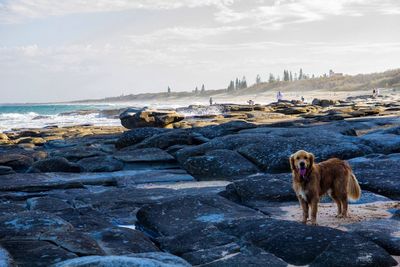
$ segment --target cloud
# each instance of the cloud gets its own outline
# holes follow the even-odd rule
[[[11,23],[18,23],[26,20],[54,16],[63,16],[72,14],[87,13],[106,12],[121,11],[133,9],[166,9],[164,10],[175,9],[184,7],[193,8],[207,6],[221,7],[232,4],[234,0],[204,0],[200,1],[194,0],[134,0],[136,1],[128,0],[69,0],[65,1],[57,0],[6,0],[2,4],[0,1],[0,23],[10,24]]]

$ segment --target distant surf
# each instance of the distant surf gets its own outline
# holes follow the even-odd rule
[[[0,106],[0,132],[6,131],[17,128],[40,128],[48,126],[61,126],[84,125],[88,124],[92,125],[111,126],[116,126],[120,125],[120,121],[118,118],[119,109],[124,108],[120,106],[101,104],[103,105],[84,105],[50,104],[40,104],[36,105],[24,104],[4,104]]]

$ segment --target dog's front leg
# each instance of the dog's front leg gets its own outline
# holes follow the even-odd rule
[[[317,224],[316,221],[317,214],[318,208],[319,199],[315,198],[313,199],[312,199],[310,204],[311,206],[311,223],[312,225],[316,225]]]
[[[307,202],[303,199],[300,196],[299,201],[303,211],[303,216],[302,223],[306,224],[309,214],[309,206]]]

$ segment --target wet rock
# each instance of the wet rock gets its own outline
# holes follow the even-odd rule
[[[399,153],[400,151],[400,127],[392,127],[388,129],[374,131],[366,134],[360,137],[360,138],[364,143],[372,148],[374,153],[384,153],[382,154]]]
[[[11,167],[5,166],[0,166],[0,175],[4,175],[11,174],[15,173],[13,169]]]
[[[366,221],[345,226],[350,232],[355,233],[377,244],[382,247],[388,252],[392,255],[400,255],[400,235],[399,231],[400,227],[400,221],[388,219],[385,220],[374,220]]]
[[[79,267],[90,266],[113,267],[138,266],[155,267],[187,267],[192,266],[182,259],[173,255],[167,253],[157,252],[147,253],[132,254],[128,256],[96,256],[82,257],[58,263],[54,267]]]
[[[157,252],[159,251],[158,247],[147,237],[141,232],[136,230],[120,227],[115,227],[111,228],[107,228],[98,232],[94,233],[93,236],[98,242],[107,255],[124,255],[132,253]]]
[[[225,257],[230,257],[236,255],[240,253],[241,247],[237,242],[231,242],[233,243],[223,244],[223,245],[201,250],[189,252],[179,255],[193,265],[200,265],[209,263],[218,262]],[[254,254],[253,256],[252,258],[254,258]],[[233,265],[228,265],[231,266]]]
[[[47,212],[56,213],[60,211],[69,210],[73,210],[72,206],[65,201],[61,199],[52,197],[44,196],[46,197],[37,197],[31,198],[26,201],[26,205],[27,209],[33,211],[33,210],[37,210]]]
[[[50,172],[61,172],[78,173],[82,171],[82,167],[78,164],[70,162],[65,158],[61,157],[51,157],[46,159],[37,161],[29,168],[27,172],[34,173],[38,173],[43,172],[41,173]]]
[[[137,149],[134,147],[127,147],[115,153],[114,156],[117,159],[121,160],[125,162],[146,162],[169,161],[173,161],[176,159],[169,154],[163,150],[158,148],[149,148]]]
[[[122,134],[119,138],[115,144],[115,146],[119,149],[133,145],[137,144],[145,139],[154,135],[162,133],[166,131],[166,129],[150,127],[147,127],[143,128],[138,128],[127,131]]]
[[[18,172],[22,172],[27,170],[33,163],[34,162],[32,158],[21,154],[2,153],[1,155],[0,153],[0,165],[11,167],[14,170]]]
[[[238,200],[242,203],[247,204],[254,201],[283,202],[284,201],[296,201],[297,197],[293,191],[291,183],[291,174],[277,174],[273,175],[269,174],[264,174],[247,177],[243,179],[237,180],[228,185],[226,191],[221,193],[223,196],[233,200]]]
[[[199,227],[236,219],[262,216],[261,214],[251,209],[241,206],[229,201],[222,197],[215,195],[202,195],[200,196],[191,196],[177,197],[171,200],[143,206],[139,211],[137,215],[140,224],[146,228],[156,233],[163,235],[175,235],[189,230],[195,227]]]
[[[175,111],[163,111],[159,110],[143,109],[133,114],[132,112],[128,111],[124,112],[120,115],[121,123],[124,127],[130,129],[144,127],[164,127],[168,125],[173,123],[178,122],[184,119],[184,116],[180,114]]]
[[[220,149],[207,152],[204,156],[198,156],[192,157],[187,160],[183,163],[183,167],[191,174],[199,180],[231,180],[241,176],[256,173],[259,171],[258,168],[245,158],[235,151]]]
[[[33,144],[39,146],[43,145],[43,144],[47,141],[42,138],[38,137],[28,137],[24,138],[21,138],[15,141],[18,144]]]
[[[122,170],[124,165],[122,162],[110,156],[98,156],[96,157],[91,157],[82,159],[77,162],[82,167],[85,172],[113,172]]]

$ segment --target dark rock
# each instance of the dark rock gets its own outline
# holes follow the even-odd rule
[[[291,174],[277,174],[273,175],[269,174],[265,174],[259,175],[252,176],[239,180],[237,180],[227,186],[226,192],[222,194],[232,200],[240,200],[241,203],[247,204],[253,201],[265,201],[272,202],[279,201],[277,202],[286,201],[296,201],[297,197],[293,191],[291,183]]]
[[[175,153],[178,160],[182,165],[189,157],[201,156],[210,151],[218,149],[226,149],[235,150],[252,162],[262,170],[273,172],[290,172],[288,157],[298,150],[303,149],[315,154],[317,161],[321,161],[333,157],[337,157],[342,159],[346,159],[364,155],[371,152],[370,148],[361,144],[355,137],[343,135],[318,128],[270,128],[265,128],[265,133],[250,133],[253,129],[247,133],[217,137],[204,144],[193,147],[184,148]]]
[[[37,210],[41,211],[54,213],[65,210],[69,209],[72,210],[72,206],[65,201],[61,199],[52,197],[44,196],[46,197],[37,197],[31,198],[27,200],[26,205],[28,210]]]
[[[241,246],[235,242],[231,242],[233,243],[223,244],[223,245],[201,250],[189,252],[179,255],[193,265],[200,265],[215,262],[213,261],[219,262],[218,260],[222,259],[225,257],[229,257],[240,252]],[[231,266],[236,266],[234,265],[228,265]],[[254,258],[254,254],[253,256],[252,258]]]
[[[0,266],[4,267],[8,267],[15,266],[14,261],[8,251],[1,247],[0,248]]]
[[[149,148],[137,149],[134,147],[127,147],[115,153],[114,156],[117,159],[121,160],[125,162],[140,162],[169,161],[173,161],[176,159],[169,154],[163,150],[158,148]]]
[[[154,135],[162,133],[166,131],[166,129],[150,127],[145,127],[147,128],[138,128],[127,131],[122,134],[115,144],[115,146],[119,149],[133,145],[137,144],[145,139]]]
[[[319,99],[315,98],[312,102],[312,105],[318,105],[316,106],[326,107],[338,104],[338,101],[336,100],[323,99]]]
[[[205,137],[210,139],[235,133],[245,129],[249,129],[256,128],[256,125],[254,124],[243,121],[232,121],[218,125],[208,126],[196,128],[193,129],[193,131],[199,133]]]
[[[393,154],[388,156],[381,156],[377,155],[369,157],[365,157],[353,159],[349,161],[358,180],[362,188],[387,197],[394,199],[400,200],[400,182],[398,178],[398,165],[400,158],[400,154]]]
[[[238,153],[234,151],[223,149],[215,150],[208,152],[203,156],[198,156],[192,157],[187,160],[183,163],[183,167],[191,174],[199,180],[231,180],[244,175],[253,174],[259,172],[258,168],[245,158]]]
[[[164,111],[144,109],[133,114],[129,111],[123,112],[120,116],[121,122],[124,127],[130,129],[144,127],[164,127],[168,125],[173,123],[178,122],[184,119],[184,116],[180,114],[175,111]]]
[[[175,130],[169,131],[164,133],[158,134],[148,138],[138,144],[132,147],[139,148],[147,148],[154,147],[164,149],[174,145],[196,145],[204,143],[206,141],[202,135],[198,133],[187,131],[189,130]]]
[[[167,253],[157,252],[151,252],[149,253],[130,254],[129,256],[96,256],[82,257],[58,263],[53,267],[84,267],[91,266],[114,267],[140,266],[151,267],[170,267],[174,266],[179,267],[188,267],[192,266],[182,259],[176,256]]]
[[[98,232],[96,232],[93,236],[99,243],[107,255],[124,255],[132,253],[155,252],[159,251],[158,247],[147,237],[141,232],[136,230],[126,228],[118,227],[114,227],[112,228],[107,228]]]
[[[143,206],[138,212],[137,217],[141,225],[154,232],[163,235],[175,235],[189,230],[195,227],[205,227],[208,225],[241,218],[258,217],[262,215],[254,210],[241,206],[229,201],[222,197],[215,195],[202,195],[200,196],[191,196],[177,197],[167,201]]]
[[[181,255],[186,253],[198,251],[202,251],[216,247],[225,245],[237,241],[237,237],[227,234],[221,231],[213,225],[203,227],[204,225],[199,226],[201,227],[195,227],[185,232],[172,236],[164,237],[160,237],[157,241],[159,242],[162,249],[176,255]]]
[[[72,259],[79,256],[47,241],[18,240],[10,240],[8,241],[2,241],[2,244],[7,251],[12,255],[13,261],[16,266],[26,267],[37,266],[41,266],[46,267],[61,261]]]
[[[96,156],[98,157],[94,157],[86,158],[82,159],[77,162],[82,167],[85,172],[113,172],[122,170],[124,165],[122,162],[110,156]]]
[[[82,146],[78,146],[76,147],[68,147],[51,152],[51,156],[56,157],[63,157],[69,160],[73,161],[77,161],[84,158],[99,156],[103,156],[106,154],[97,148],[92,147],[88,146],[89,147]]]
[[[388,252],[392,255],[400,255],[400,235],[399,231],[400,227],[400,222],[396,220],[384,219],[386,220],[373,220],[356,223],[349,225],[344,226],[350,231],[357,234],[371,241],[384,248]]]
[[[34,161],[31,157],[21,154],[1,153],[0,156],[0,165],[11,167],[14,170],[18,172],[22,172],[27,170],[33,163]]]
[[[4,175],[16,173],[14,171],[11,167],[7,166],[0,166],[0,175]]]
[[[60,157],[52,157],[46,159],[37,161],[29,168],[27,172],[35,173],[46,172],[63,172],[78,173],[82,171],[82,169],[80,165],[75,163],[69,162],[66,158]]]
[[[70,252],[72,252],[78,255],[102,255],[103,251],[99,247],[95,241],[89,237],[81,233],[76,232],[73,226],[59,217],[48,213],[40,212],[24,212],[0,217],[0,238],[2,241],[7,240],[7,241],[12,240],[48,241]]]
[[[233,234],[272,254],[290,264],[295,265],[326,266],[393,266],[395,263],[394,259],[383,249],[377,245],[358,236],[330,228],[315,226],[309,226],[294,222],[269,219],[246,219],[227,224],[221,223],[218,228],[223,229],[228,233]]]
[[[248,248],[244,248],[239,252],[234,252],[227,255],[217,260],[201,265],[205,267],[220,267],[243,266],[267,266],[276,267],[280,266],[282,267],[288,265],[283,260],[277,257],[270,253],[264,251],[260,249],[253,247]]]
[[[396,153],[400,153],[400,127],[392,127],[388,129],[379,130],[368,133],[360,137],[360,138],[364,143],[372,148],[374,153],[381,153],[385,154]]]

